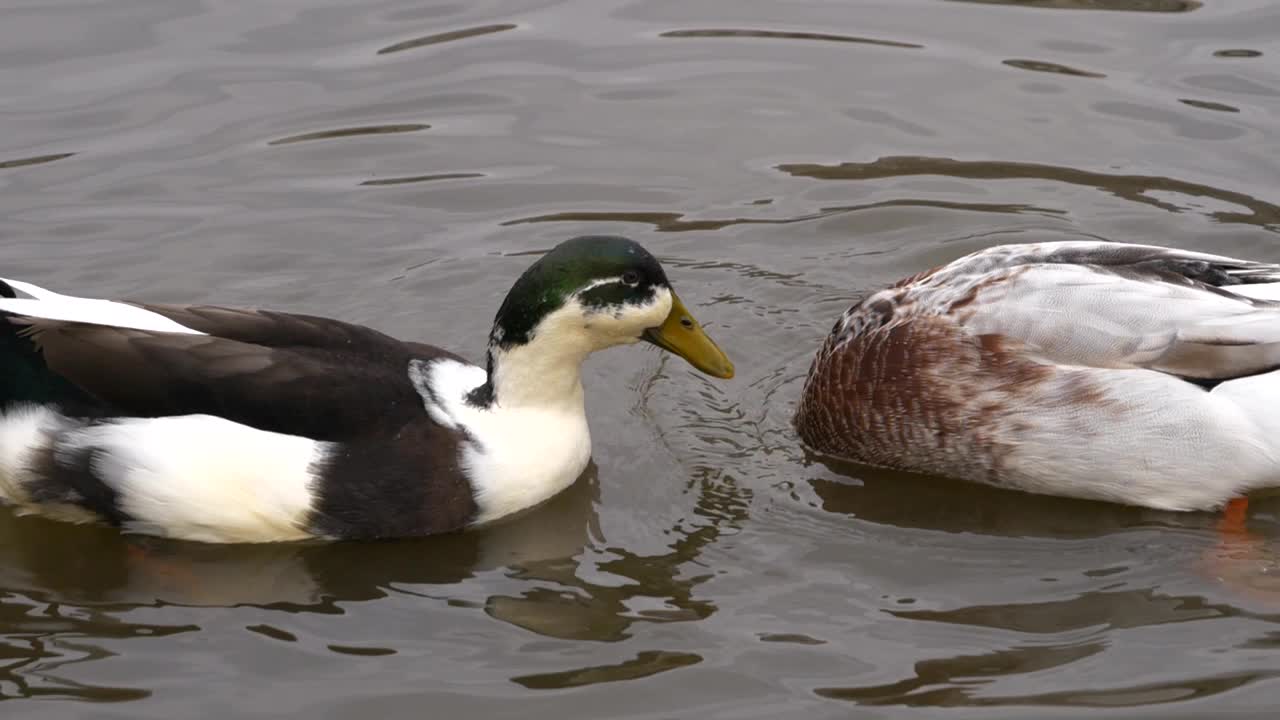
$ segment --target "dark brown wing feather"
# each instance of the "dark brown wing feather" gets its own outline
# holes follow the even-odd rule
[[[181,325],[212,336],[258,345],[281,348],[315,348],[337,350],[376,357],[403,348],[402,342],[370,328],[323,317],[258,309],[214,306],[128,303],[168,318]]]
[[[401,342],[372,329],[323,318],[274,312],[211,307],[143,306],[207,335],[174,334],[31,318],[13,318],[40,350],[48,369],[103,403],[109,414],[150,417],[201,413],[219,416],[259,428],[325,440],[345,440],[396,427],[423,416],[422,401],[406,375],[410,359],[460,358],[435,346]]]

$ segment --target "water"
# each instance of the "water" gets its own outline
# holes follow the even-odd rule
[[[532,254],[579,232],[625,232],[662,255],[681,294],[739,366],[737,380],[716,383],[653,351],[614,350],[588,363],[595,469],[550,506],[491,530],[414,542],[244,548],[167,543],[0,513],[0,694],[11,717],[235,717],[267,713],[332,718],[445,716],[674,718],[1127,717],[1271,717],[1280,685],[1280,502],[1255,501],[1251,537],[1220,540],[1212,515],[1177,515],[1038,497],[818,462],[798,448],[787,422],[812,350],[850,300],[898,277],[994,243],[1088,237],[1155,242],[1280,261],[1280,9],[1267,0],[889,0],[846,2],[741,0],[422,1],[8,0],[0,14],[0,255],[5,272],[63,291],[144,299],[255,305],[332,315],[479,356],[493,310]]]

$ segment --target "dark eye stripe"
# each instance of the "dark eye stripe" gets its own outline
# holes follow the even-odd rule
[[[652,301],[655,295],[654,287],[639,288],[626,285],[620,282],[611,282],[583,292],[578,296],[581,303],[588,308],[599,308],[604,306],[629,304],[634,305],[646,304]]]

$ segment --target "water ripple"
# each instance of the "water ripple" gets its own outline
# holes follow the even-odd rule
[[[910,49],[919,49],[925,46],[912,43],[836,34],[809,32],[777,31],[750,29],[690,29],[662,32],[659,37],[670,38],[752,38],[805,40],[874,45]]]
[[[60,160],[74,156],[77,153],[59,153],[4,161],[0,161],[0,170],[27,166],[47,163]]]
[[[1076,651],[1069,648],[1021,647],[1005,651],[920,662],[917,677],[888,685],[844,688],[821,688],[815,691],[819,696],[869,705],[897,705],[921,707],[986,707],[1021,706],[1100,707],[1136,707],[1188,701],[1224,693],[1258,681],[1275,679],[1277,672],[1245,672],[1151,683],[1127,687],[1082,689],[1021,696],[978,696],[977,691],[990,669],[1005,666],[1021,666],[1029,670],[1038,669],[1033,664],[1058,656],[1059,664],[1080,660],[1097,651],[1102,644],[1096,643],[1084,648],[1095,652]]]
[[[433,34],[412,39],[393,44],[382,48],[377,51],[378,55],[388,54],[475,37],[507,31],[519,27],[515,24],[503,23],[462,29]]]
[[[781,225],[811,221],[863,210],[893,207],[929,207],[956,210],[1015,214],[1022,213],[1061,214],[1061,211],[1021,204],[1007,203],[969,203],[916,199],[898,199],[864,204],[826,207],[815,212],[784,218],[686,219],[685,214],[672,212],[600,211],[568,211],[516,219],[503,222],[504,226],[534,223],[563,222],[626,222],[652,225],[657,232],[714,231],[737,225]]]
[[[1051,73],[1091,78],[1105,78],[1104,74],[1082,70],[1052,62],[1020,59],[1008,59],[1003,61],[1004,65],[1031,71]]]
[[[604,683],[638,679],[697,664],[704,660],[701,656],[693,653],[662,651],[643,651],[631,659],[617,664],[587,667],[566,671],[512,677],[513,682],[530,689],[551,690],[572,688]]]
[[[1005,5],[1032,8],[1075,10],[1101,10],[1133,12],[1180,13],[1196,10],[1202,7],[1203,3],[1196,0],[947,0],[945,1],[989,5]]]
[[[1032,163],[1001,161],[972,161],[935,157],[907,156],[887,156],[868,163],[851,162],[832,165],[800,163],[776,165],[776,169],[793,176],[824,180],[868,180],[899,177],[933,175],[982,180],[1041,179],[1097,188],[1121,198],[1175,212],[1181,209],[1146,194],[1155,191],[1170,192],[1214,199],[1246,208],[1248,213],[1231,210],[1216,210],[1208,214],[1221,222],[1241,222],[1280,230],[1280,206],[1243,193],[1168,177],[1103,173],[1067,167]]]
[[[436,174],[374,179],[364,181],[359,184],[362,186],[386,186],[456,179],[464,179],[485,177],[484,173],[442,173]]]
[[[1210,101],[1180,98],[1178,102],[1194,107],[1215,111],[1236,113],[1240,112],[1239,108],[1226,104]]]
[[[274,146],[316,140],[322,140],[356,136],[390,134],[415,132],[431,128],[429,124],[395,124],[388,125],[357,127],[313,132],[290,136],[270,141],[266,144]]]
[[[1253,58],[1260,57],[1263,53],[1259,51],[1250,49],[1224,49],[1213,52],[1213,57],[1230,58]]]

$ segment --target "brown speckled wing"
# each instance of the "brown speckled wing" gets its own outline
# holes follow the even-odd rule
[[[910,455],[931,456],[947,452],[948,445],[960,440],[965,406],[957,385],[947,382],[949,376],[974,370],[980,349],[955,326],[940,318],[917,318],[914,322],[883,325],[843,340],[833,332],[813,362],[794,421],[804,443],[821,452],[883,466],[911,468]]]
[[[823,344],[809,372],[793,422],[806,445],[822,453],[880,466],[994,481],[1005,449],[999,446],[1014,398],[1028,393],[1051,373],[1047,366],[1027,359],[1021,343],[998,335],[973,335],[955,322],[952,316],[922,312],[916,306],[903,306],[883,297],[874,297],[851,310]]]

